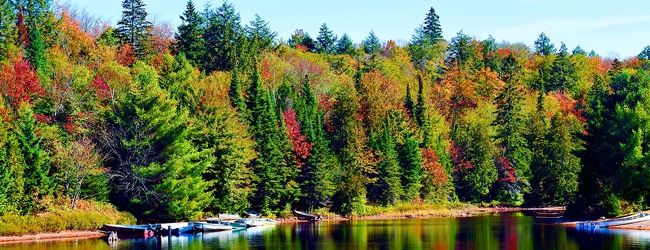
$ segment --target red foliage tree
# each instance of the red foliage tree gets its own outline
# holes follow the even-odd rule
[[[116,58],[119,63],[125,66],[131,66],[135,62],[136,58],[135,50],[134,47],[128,44],[123,44],[119,49],[117,54],[117,58]]]
[[[22,10],[22,7],[19,7],[19,12],[18,12],[16,25],[18,32],[18,41],[21,45],[26,46],[30,43],[28,35],[27,27],[26,27],[24,14]]]
[[[104,100],[108,99],[112,97],[112,92],[110,87],[101,77],[97,76],[96,76],[91,85],[94,90],[96,95],[100,100]]]
[[[447,183],[449,180],[448,176],[444,168],[440,162],[438,154],[433,149],[429,148],[422,149],[423,164],[424,168],[431,177],[434,183],[433,184],[437,186],[441,186]]]
[[[450,151],[451,155],[452,162],[454,166],[453,171],[455,172],[453,173],[464,172],[462,171],[473,169],[474,167],[471,162],[465,159],[462,148],[454,143],[452,143]]]
[[[300,126],[296,118],[296,112],[290,108],[283,112],[284,121],[285,119],[286,128],[293,145],[294,156],[296,161],[300,167],[304,166],[308,157],[310,156],[312,147],[312,143],[308,142],[305,136],[301,132]]]
[[[14,107],[18,107],[22,103],[31,103],[31,98],[35,96],[40,96],[44,95],[44,90],[40,84],[37,74],[27,60],[20,58],[11,65],[5,65],[0,73],[0,91],[9,102],[11,102]]]
[[[499,170],[499,177],[498,181],[500,182],[511,183],[516,183],[517,181],[516,173],[514,168],[511,162],[508,158],[504,156],[501,156],[496,159],[497,166]]]

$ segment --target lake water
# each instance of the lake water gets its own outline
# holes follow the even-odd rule
[[[87,240],[71,242],[38,243],[3,246],[0,249],[20,250],[33,249],[85,249],[93,250],[98,249],[128,250],[133,249],[308,249],[650,249],[650,232],[605,230],[589,231],[580,231],[550,224],[519,213],[512,214],[463,218],[446,218],[331,222],[282,224],[233,232],[223,232],[180,236],[169,239],[165,237],[142,240],[120,240],[117,244],[111,245],[102,240]]]

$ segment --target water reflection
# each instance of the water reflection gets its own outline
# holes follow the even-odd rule
[[[164,237],[134,240],[120,240],[117,244],[110,246],[102,240],[89,240],[74,242],[39,243],[7,246],[0,246],[0,249],[20,250],[25,249],[113,249],[117,250],[140,249],[315,249],[650,249],[650,232],[614,230],[600,230],[581,231],[552,225],[518,213],[505,215],[464,218],[413,219],[406,220],[356,221],[286,224],[238,231],[183,235],[170,238]]]

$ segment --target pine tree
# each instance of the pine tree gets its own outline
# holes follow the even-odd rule
[[[501,201],[519,206],[523,200],[523,196],[528,188],[528,181],[530,177],[530,159],[531,155],[521,129],[524,127],[522,119],[521,108],[521,99],[523,95],[518,88],[519,80],[519,72],[522,68],[517,63],[515,58],[511,55],[504,59],[501,71],[502,73],[501,79],[505,82],[505,86],[495,100],[497,118],[494,125],[498,126],[498,131],[497,138],[501,138],[501,143],[503,162],[507,161],[509,165],[513,166],[514,173],[508,172],[511,169],[501,169],[501,181],[497,184],[498,188],[497,195]]]
[[[124,0],[122,3],[123,10],[121,19],[118,22],[118,26],[117,31],[120,36],[122,43],[129,44],[135,48],[135,53],[139,59],[143,59],[150,54],[151,46],[151,35],[150,31],[152,24],[147,19],[147,13],[145,9],[146,6],[142,0]]]
[[[153,68],[142,63],[135,63],[134,69],[138,90],[129,92],[114,105],[112,110],[106,112],[106,128],[99,134],[100,145],[105,152],[109,152],[105,161],[112,186],[111,202],[141,218],[150,218],[166,220],[191,220],[200,218],[203,211],[213,200],[210,188],[211,183],[203,179],[202,175],[214,161],[209,150],[200,148],[192,140],[195,128],[190,125],[189,112],[178,107],[178,102],[170,97],[158,84],[158,77]]]
[[[353,43],[350,37],[346,34],[344,34],[337,42],[335,46],[335,50],[337,54],[344,54],[353,55],[355,52],[355,48]]]
[[[297,29],[291,37],[288,42],[289,46],[293,47],[294,48],[300,48],[306,51],[315,52],[316,50],[316,46],[315,42],[308,33],[301,29]]]
[[[198,13],[192,0],[189,0],[186,5],[186,9],[181,17],[181,23],[178,28],[178,32],[174,35],[177,42],[176,47],[179,53],[183,53],[192,64],[196,66],[200,65],[200,60],[203,58],[205,45],[203,38],[204,30],[204,18]]]
[[[422,79],[420,75],[418,75],[418,92],[417,101],[416,105],[414,109],[414,114],[415,120],[419,127],[423,127],[424,124],[426,119],[426,106],[424,94],[424,85]]]
[[[544,193],[545,199],[541,199],[541,205],[563,205],[570,204],[574,201],[575,195],[578,189],[578,175],[580,171],[580,159],[573,153],[580,148],[574,135],[578,131],[572,131],[566,118],[558,114],[551,118],[550,127],[545,139],[545,156],[547,160],[545,168],[548,168],[545,172],[546,175],[541,177],[541,189]]]
[[[541,33],[535,42],[534,41],[535,49],[536,53],[546,56],[553,54],[555,51],[555,47],[551,42],[549,38],[545,33]]]
[[[642,51],[637,57],[642,60],[650,60],[650,46],[646,46]]]
[[[10,45],[15,44],[16,40],[16,27],[15,22],[16,18],[16,14],[14,10],[11,5],[9,0],[0,0],[0,60],[3,60],[6,56]]]
[[[335,47],[337,40],[336,36],[333,33],[327,26],[324,22],[320,28],[318,38],[317,36],[316,42],[316,46],[317,52],[325,54],[330,54],[335,52]]]
[[[269,49],[273,44],[274,40],[278,33],[272,31],[269,26],[269,23],[263,20],[260,16],[256,14],[254,20],[250,22],[249,26],[246,27],[246,32],[249,40],[252,41],[256,45],[257,49]]]
[[[575,67],[571,61],[566,46],[563,42],[562,44],[556,58],[551,67],[550,73],[551,73],[547,90],[553,90],[568,91],[573,89],[576,83],[576,78]]]
[[[242,45],[243,30],[240,23],[240,17],[231,3],[225,2],[214,11],[206,10],[206,15],[208,18],[207,28],[204,34],[204,38],[206,45],[206,50],[203,62],[202,69],[208,72],[219,70],[227,71],[233,69],[237,63],[238,55],[241,51]]]
[[[410,88],[410,84],[407,84],[406,94],[405,96],[404,103],[404,107],[406,110],[409,116],[414,120],[416,119],[415,116],[416,112],[415,111],[415,105],[412,98]]]
[[[572,54],[575,55],[581,55],[586,56],[587,54],[587,52],[578,45],[577,47],[572,50]]]
[[[381,44],[379,40],[375,34],[374,31],[371,31],[367,38],[362,41],[362,46],[364,50],[367,54],[376,54],[380,52],[381,50]]]

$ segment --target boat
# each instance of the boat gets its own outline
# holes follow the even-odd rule
[[[248,225],[244,223],[233,222],[221,221],[219,222],[211,222],[209,223],[214,223],[219,224],[228,225],[233,227],[233,230],[245,229],[248,228]]]
[[[320,215],[314,215],[299,211],[295,210],[293,210],[294,215],[300,220],[313,221],[320,221],[321,219]]]
[[[257,218],[261,217],[261,214],[255,211],[251,210],[246,210],[248,211],[244,212],[244,215],[249,218]]]
[[[180,234],[189,232],[193,230],[193,226],[192,223],[186,222],[178,222],[176,223],[165,223],[159,224],[160,227],[159,234],[164,236],[172,234],[173,235],[178,235]]]
[[[218,217],[219,220],[222,221],[235,221],[242,218],[241,217],[241,216],[234,214],[219,214]]]
[[[102,230],[109,232],[113,232],[117,233],[118,237],[145,237],[143,238],[151,237],[155,235],[155,231],[152,225],[115,225],[107,224],[102,227]]]
[[[601,221],[592,221],[580,222],[576,223],[576,228],[606,228],[615,226],[619,226],[633,224],[650,221],[650,214],[644,213],[638,213],[632,215]]]
[[[225,231],[229,231],[233,230],[233,227],[229,225],[222,224],[216,223],[198,222],[194,222],[193,225],[195,231],[204,232],[212,232]]]
[[[267,218],[263,218],[259,220],[263,221],[261,222],[264,223],[266,225],[276,225],[277,223],[278,222],[272,219]]]
[[[258,227],[268,225],[266,224],[265,224],[263,219],[251,218],[244,218],[246,219],[241,219],[234,222],[237,223],[244,224],[248,227]]]

